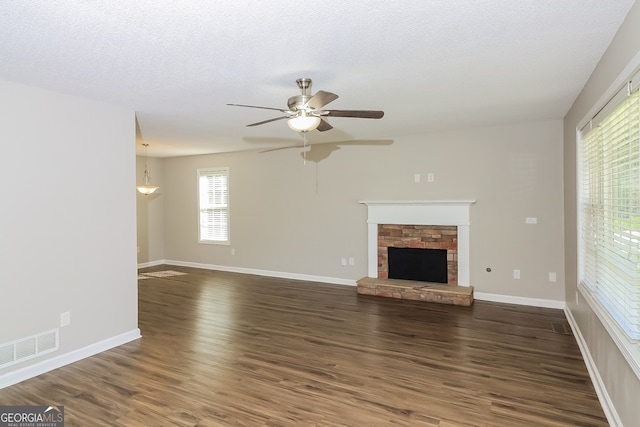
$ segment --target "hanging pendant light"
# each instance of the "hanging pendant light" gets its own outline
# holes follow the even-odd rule
[[[149,144],[143,143],[145,144],[141,144],[145,147],[145,167],[143,181],[143,185],[136,186],[136,188],[141,194],[145,195],[149,195],[155,192],[159,187],[151,185],[151,180],[148,163],[147,150]]]

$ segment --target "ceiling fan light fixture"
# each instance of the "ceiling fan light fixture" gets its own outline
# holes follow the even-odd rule
[[[308,132],[316,129],[319,125],[321,121],[321,117],[302,115],[289,119],[287,122],[289,127],[293,130],[297,132]]]

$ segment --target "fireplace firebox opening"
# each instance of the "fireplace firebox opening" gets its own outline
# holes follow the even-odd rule
[[[406,248],[388,247],[388,279],[401,279],[440,283],[448,283],[447,249]]]

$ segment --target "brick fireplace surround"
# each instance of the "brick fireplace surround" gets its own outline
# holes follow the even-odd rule
[[[440,249],[447,251],[447,283],[451,285],[458,285],[457,244],[457,226],[449,226],[378,224],[378,278],[384,279],[388,279],[388,247],[403,248]]]
[[[368,276],[357,282],[357,292],[361,294],[470,306],[473,301],[473,287],[469,285],[469,208],[475,201],[466,200],[458,201],[441,201],[362,201],[368,208]],[[388,259],[387,250],[389,246],[447,250],[448,284],[440,284],[406,280],[388,279]]]

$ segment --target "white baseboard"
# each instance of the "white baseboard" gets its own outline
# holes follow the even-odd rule
[[[579,327],[570,310],[566,307],[564,311],[580,350],[595,390],[606,417],[611,427],[622,427],[623,425],[612,402],[600,375],[599,371],[593,359]]]
[[[165,264],[166,263],[165,260],[156,260],[158,261],[154,261],[142,263],[138,263],[138,269],[142,268],[153,267],[159,265]]]
[[[130,331],[101,341],[79,349],[38,362],[32,365],[9,372],[0,376],[0,389],[10,386],[50,371],[105,351],[132,341],[141,337],[140,330],[137,328]]]
[[[165,260],[161,263],[172,265],[222,271],[239,273],[281,278],[305,281],[352,286],[357,286],[356,280],[331,277],[310,275],[257,269],[237,267],[217,265],[188,262],[172,260]]]
[[[474,291],[474,299],[484,301],[496,302],[514,304],[538,307],[560,309],[564,309],[566,305],[564,301],[553,300],[532,298],[514,296],[476,292]]]

